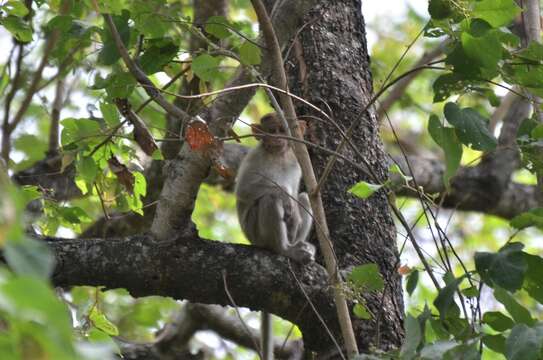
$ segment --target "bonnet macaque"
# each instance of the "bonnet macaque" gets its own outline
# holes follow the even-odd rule
[[[293,151],[286,139],[271,137],[265,135],[285,135],[285,130],[277,114],[273,113],[262,117],[260,126],[254,126],[253,131],[261,143],[248,153],[239,168],[236,184],[237,210],[240,224],[243,231],[252,244],[268,249],[303,263],[314,261],[315,247],[307,241],[312,223],[311,209],[307,193],[298,193],[301,176],[301,170]]]

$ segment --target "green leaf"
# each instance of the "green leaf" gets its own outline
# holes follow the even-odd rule
[[[469,89],[469,85],[471,84],[471,81],[464,79],[460,74],[456,73],[448,73],[439,76],[435,81],[433,85],[434,96],[433,101],[434,103],[443,101],[450,97],[454,93],[458,93]]]
[[[54,17],[46,24],[46,29],[50,32],[56,29],[62,32],[68,32],[72,27],[74,18],[72,16],[68,15],[58,15]]]
[[[114,324],[99,310],[97,306],[94,306],[89,314],[89,318],[94,326],[98,329],[102,331],[111,336],[115,336],[119,335],[119,331],[115,324]]]
[[[543,342],[543,325],[539,324],[533,328],[529,327],[524,324],[519,324],[513,328],[506,341],[506,349],[505,354],[508,360],[536,360],[541,358],[541,349]]]
[[[478,342],[473,342],[469,344],[461,344],[456,346],[451,349],[447,350],[443,355],[442,360],[477,360],[482,359],[478,349]]]
[[[89,184],[93,183],[97,175],[98,171],[98,167],[92,157],[83,157],[77,164],[78,175]]]
[[[251,42],[245,41],[239,48],[240,59],[243,64],[250,65],[255,65],[260,64],[261,60],[261,52],[260,48]]]
[[[504,336],[502,335],[483,335],[482,340],[483,344],[490,349],[495,352],[505,354],[506,348],[505,344],[506,340]]]
[[[472,65],[483,68],[481,72],[485,77],[492,78],[497,74],[497,66],[502,57],[502,46],[496,31],[488,31],[482,36],[474,36],[464,31],[461,36],[462,45],[467,56],[473,62]]]
[[[192,71],[201,79],[205,81],[210,81],[217,76],[218,71],[217,67],[218,67],[220,63],[220,59],[212,56],[208,54],[202,54],[193,59],[192,66]]]
[[[445,319],[452,309],[456,309],[457,307],[454,301],[454,296],[459,284],[462,282],[465,276],[458,278],[454,278],[447,283],[447,285],[440,290],[438,295],[434,301],[434,306],[439,310],[441,320]],[[452,277],[452,274],[448,273],[444,276],[448,276]]]
[[[359,319],[368,320],[372,318],[372,317],[367,308],[364,304],[358,303],[356,304],[355,304],[353,308],[353,312]]]
[[[4,11],[9,15],[17,16],[18,17],[22,17],[26,16],[29,12],[28,8],[25,5],[22,1],[12,0],[8,0],[4,5],[0,6],[0,10]]]
[[[98,62],[104,65],[114,65],[120,57],[119,53],[112,34],[111,33],[107,25],[101,33],[102,43],[103,43],[102,48],[98,55]],[[129,18],[129,11],[123,11],[121,16],[116,15],[112,16],[114,23],[123,43],[127,48],[130,37],[130,29],[128,24]]]
[[[535,321],[531,316],[529,311],[524,307],[517,302],[505,289],[499,288],[494,289],[494,296],[499,302],[503,304],[516,323],[522,323],[528,325],[532,325]]]
[[[508,24],[520,13],[521,9],[515,4],[514,0],[482,0],[474,3],[473,16],[477,18],[480,18],[486,21],[494,27],[500,27]]]
[[[405,321],[405,329],[406,333],[405,340],[402,346],[400,353],[400,359],[405,360],[409,360],[414,359],[418,348],[420,344],[423,339],[422,335],[423,336],[419,322],[419,321],[410,314],[407,314]]]
[[[462,146],[456,134],[455,129],[442,126],[437,116],[431,114],[428,125],[428,130],[432,138],[443,150],[445,154],[446,166],[446,170],[444,174],[444,181],[447,187],[450,185],[450,180],[456,173],[460,165],[463,151]]]
[[[520,243],[509,243],[502,248],[496,253],[480,252],[476,252],[475,257],[475,266],[480,275],[482,280],[488,285],[492,287],[496,285],[513,292],[521,288],[524,279],[524,275],[527,269],[522,250],[524,245]]]
[[[424,360],[440,360],[444,359],[445,353],[454,348],[459,344],[454,341],[446,340],[448,341],[438,341],[432,344],[426,346],[422,349],[420,354],[420,358]]]
[[[106,90],[109,98],[111,99],[120,98],[125,98],[129,97],[135,88],[137,83],[135,79],[131,73],[127,72],[111,73],[106,80],[107,84]]]
[[[531,210],[530,210],[514,217],[510,222],[511,226],[520,230],[528,227],[535,226],[539,228],[543,228],[543,208],[536,208]]]
[[[29,25],[22,19],[18,17],[10,15],[4,18],[0,18],[0,24],[4,26],[18,41],[25,43],[32,41],[32,37],[33,33]]]
[[[365,265],[356,266],[349,275],[349,279],[357,286],[368,292],[374,291],[378,291],[382,290],[384,286],[384,282],[382,277],[379,271],[378,265],[374,263],[364,264]]]
[[[533,41],[531,41],[527,47],[523,49],[518,53],[517,52],[516,56],[524,60],[530,61],[536,63],[540,63],[543,59],[543,44]]]
[[[52,273],[55,263],[55,259],[48,246],[43,242],[24,237],[17,241],[7,241],[5,245],[4,252],[7,262],[12,269],[18,274],[34,276],[38,278],[48,278]]]
[[[176,57],[180,47],[174,43],[171,39],[159,39],[151,42],[151,46],[143,53],[139,61],[142,69],[146,74],[153,74],[162,70],[170,61]]]
[[[65,344],[71,344],[72,334],[71,321],[69,317],[69,312],[65,305],[58,300],[54,292],[43,280],[32,277],[20,276],[22,277],[15,277],[0,285],[0,309],[11,314],[21,321],[38,323],[47,326],[50,338],[49,341],[61,342]]]
[[[465,296],[469,298],[475,298],[479,296],[479,291],[476,286],[471,286],[467,288],[461,290],[461,293]]]
[[[512,319],[505,315],[500,312],[489,312],[484,312],[482,321],[487,324],[495,330],[501,332],[511,329],[515,325]]]
[[[470,146],[475,150],[486,151],[492,150],[497,146],[497,141],[489,131],[487,127],[487,122],[476,110],[469,108],[460,109],[457,104],[450,102],[445,105],[444,112],[446,118],[449,123],[455,127],[458,137],[463,144]]]
[[[229,22],[225,17],[221,16],[211,16],[207,21],[204,27],[205,31],[210,34],[221,40],[226,38],[230,36],[231,34],[229,30]]]
[[[407,278],[406,290],[410,296],[412,294],[416,287],[418,282],[419,276],[419,272],[418,270],[414,270],[409,274]]]
[[[97,343],[102,346],[106,346],[110,352],[113,352],[120,355],[121,353],[119,346],[111,337],[110,335],[103,331],[96,328],[91,328],[87,334],[87,339],[92,343]]]
[[[453,14],[451,6],[451,2],[448,0],[429,0],[428,11],[432,19],[436,19],[438,20],[445,19]]]
[[[532,130],[530,134],[533,139],[538,140],[543,139],[543,124],[541,124],[532,129]]]
[[[100,102],[99,107],[100,105],[100,110],[105,121],[110,127],[115,126],[119,124],[120,120],[119,114],[117,110],[117,107],[113,104],[104,102]]]
[[[363,181],[361,181],[356,184],[347,191],[349,192],[360,198],[365,199],[366,199],[382,187],[384,186],[382,185],[377,184],[373,184]]]
[[[543,259],[539,256],[524,253],[524,258],[528,268],[525,274],[523,288],[527,291],[530,296],[536,300],[541,304],[543,304]]]

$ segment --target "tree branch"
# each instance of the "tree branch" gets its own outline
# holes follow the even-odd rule
[[[134,236],[122,238],[98,239],[68,239],[48,238],[44,239],[55,253],[57,264],[52,279],[55,286],[68,287],[78,285],[103,286],[107,288],[125,288],[134,296],[158,295],[193,301],[226,305],[230,304],[223,285],[223,273],[227,279],[229,291],[237,305],[270,312],[297,324],[303,332],[305,347],[316,351],[331,347],[330,340],[322,329],[315,315],[306,304],[306,300],[293,277],[289,275],[291,266],[321,316],[333,316],[325,319],[329,327],[336,331],[338,325],[334,315],[332,299],[329,293],[326,272],[316,263],[304,266],[290,262],[287,258],[250,246],[230,244],[203,240],[196,236],[156,243],[150,236]]]

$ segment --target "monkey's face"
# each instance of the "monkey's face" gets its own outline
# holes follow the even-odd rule
[[[281,153],[287,150],[288,146],[288,139],[273,137],[275,135],[286,135],[286,132],[283,126],[275,119],[272,121],[267,121],[261,124],[262,133],[272,135],[272,136],[268,136],[264,135],[262,139],[263,145],[266,150],[273,153]]]

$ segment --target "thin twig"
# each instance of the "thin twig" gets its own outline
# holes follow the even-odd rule
[[[262,354],[261,349],[259,345],[251,334],[251,333],[240,313],[238,307],[235,302],[234,299],[228,289],[226,278],[226,270],[223,270],[222,273],[223,283],[225,292],[235,311],[237,316],[248,336],[253,342],[253,344],[254,348],[262,360]]]

